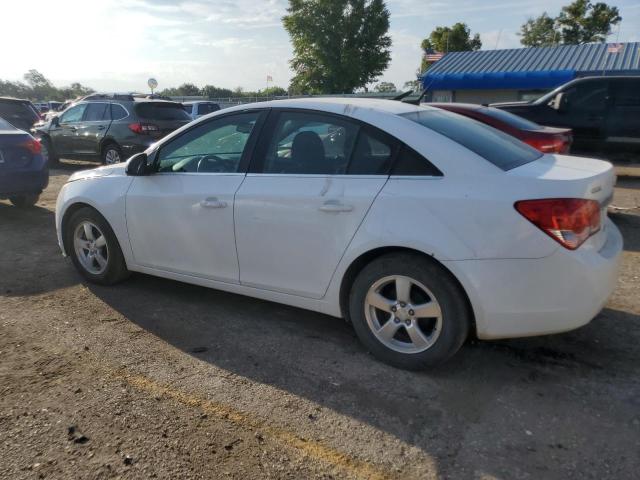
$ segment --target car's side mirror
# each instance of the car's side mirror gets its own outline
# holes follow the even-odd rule
[[[567,109],[568,103],[568,98],[564,92],[559,92],[553,99],[550,104],[551,107],[560,113],[564,113]]]
[[[149,174],[150,170],[148,164],[147,165],[148,158],[146,153],[142,152],[134,155],[129,159],[125,171],[127,175],[132,176],[144,176]]]
[[[51,125],[56,127],[59,126],[59,117],[57,116],[53,116],[51,120]]]

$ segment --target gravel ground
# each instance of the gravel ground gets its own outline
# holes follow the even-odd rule
[[[60,256],[54,234],[55,194],[77,164],[68,164],[52,172],[51,183],[35,210],[21,211],[0,201],[0,478],[110,479],[175,478],[315,478],[638,479],[640,447],[640,209],[640,179],[621,179],[616,190],[612,217],[624,232],[625,250],[619,286],[603,312],[586,327],[562,335],[497,342],[469,342],[453,360],[439,369],[420,373],[400,371],[377,362],[363,351],[350,328],[338,319],[285,306],[137,274],[121,285],[107,288],[84,284],[68,260]]]

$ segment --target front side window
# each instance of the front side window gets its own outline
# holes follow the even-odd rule
[[[240,162],[247,143],[261,112],[248,112],[221,118],[199,125],[161,147],[158,156],[158,172],[221,173],[234,173],[239,171]]]
[[[606,106],[606,101],[608,90],[606,82],[585,82],[576,84],[565,92],[566,101],[570,112],[576,114],[592,112],[600,112],[605,110]]]
[[[355,124],[336,117],[318,113],[296,112],[282,112],[277,120],[273,134],[265,155],[262,172],[273,174],[345,174],[356,139],[359,127]]]
[[[533,161],[541,157],[542,153],[515,138],[489,126],[457,114],[441,110],[428,110],[424,109],[400,115],[406,118],[440,134],[465,147],[499,168],[506,171]]]
[[[60,123],[69,123],[80,122],[83,116],[85,110],[88,104],[81,104],[72,107],[63,113],[60,119]]]
[[[84,121],[100,121],[105,120],[109,118],[109,103],[93,103],[88,105],[84,114]]]

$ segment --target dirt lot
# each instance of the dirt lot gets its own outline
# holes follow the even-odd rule
[[[51,184],[35,210],[21,211],[0,201],[0,478],[127,478],[317,478],[638,479],[640,447],[640,210],[621,210],[613,216],[625,236],[624,262],[618,289],[601,315],[583,329],[562,335],[510,341],[469,343],[448,365],[422,374],[400,371],[377,362],[363,351],[350,328],[339,320],[294,308],[141,275],[111,289],[85,285],[57,249],[54,231],[55,195],[74,166],[52,172]],[[614,203],[620,207],[640,206],[640,180],[620,180]]]

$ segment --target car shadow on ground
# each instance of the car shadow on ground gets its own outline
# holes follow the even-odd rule
[[[616,224],[623,234],[624,240],[624,251],[640,252],[640,215],[636,214],[621,212],[610,212],[609,215],[613,222]]]
[[[64,267],[64,261],[56,241],[54,212],[50,209],[39,206],[24,209],[16,208],[7,201],[0,201],[0,296],[15,296],[39,294],[78,284],[80,278],[72,271]]]
[[[607,309],[585,328],[562,335],[494,342],[471,341],[447,364],[422,372],[402,371],[380,363],[364,351],[350,326],[340,319],[260,300],[143,275],[134,275],[130,280],[114,288],[89,286],[93,293],[132,322],[187,354],[256,382],[268,384],[374,426],[437,457],[441,471],[447,471],[450,453],[460,445],[446,443],[463,438],[470,425],[495,416],[490,410],[512,408],[500,404],[511,390],[520,388],[531,409],[543,405],[540,415],[543,419],[552,409],[555,414],[571,416],[573,399],[566,405],[553,396],[566,394],[568,386],[579,388],[585,380],[590,386],[604,384],[599,394],[605,400],[613,371],[619,377],[630,377],[638,374],[634,357],[635,345],[640,339],[640,316]]]

